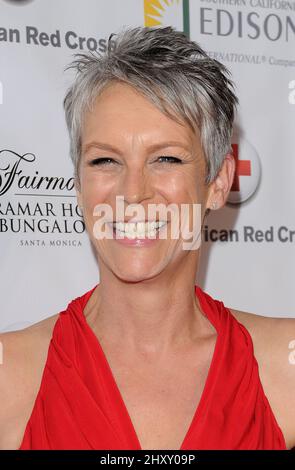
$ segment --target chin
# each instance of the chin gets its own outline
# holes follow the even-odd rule
[[[159,274],[159,271],[154,268],[155,269],[145,269],[141,266],[140,268],[136,269],[137,268],[132,269],[131,270],[129,266],[127,270],[125,265],[125,268],[118,270],[119,269],[114,269],[113,271],[116,276],[122,281],[132,283],[143,282],[153,278]]]

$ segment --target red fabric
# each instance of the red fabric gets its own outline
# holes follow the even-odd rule
[[[61,312],[55,325],[51,341],[40,387],[31,416],[28,422],[20,449],[137,449],[141,449],[136,433],[99,341],[88,324],[83,313],[85,306],[96,286],[89,291],[69,303],[66,310]],[[221,301],[215,300],[196,285],[195,292],[198,297],[201,309],[218,332],[214,353],[203,393],[188,430],[183,440],[180,450],[199,449],[286,449],[285,440],[273,414],[260,382],[257,363],[253,353],[253,344],[249,333],[245,327],[239,323]]]

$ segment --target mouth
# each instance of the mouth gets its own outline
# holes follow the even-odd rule
[[[160,230],[168,224],[168,221],[142,221],[140,222],[126,222],[128,223],[120,222],[113,222],[109,223],[112,229],[115,238],[126,238],[132,240],[136,239],[155,238]]]

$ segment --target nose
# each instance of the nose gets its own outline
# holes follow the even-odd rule
[[[120,183],[119,191],[119,195],[122,195],[124,197],[124,201],[128,204],[138,204],[145,200],[152,198],[153,194],[152,186],[150,179],[146,173],[145,169],[136,167],[137,168],[127,168],[122,177]]]

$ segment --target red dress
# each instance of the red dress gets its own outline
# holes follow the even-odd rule
[[[141,446],[127,410],[99,341],[88,324],[83,312],[85,306],[96,286],[89,291],[69,303],[65,311],[61,312],[55,324],[39,391],[19,449],[89,449],[120,450],[127,449],[140,450]],[[286,450],[284,437],[271,409],[260,382],[257,362],[254,356],[251,336],[245,327],[239,323],[222,302],[214,299],[202,290],[199,286],[195,286],[195,292],[198,297],[201,309],[218,332],[214,353],[202,395],[190,425],[179,450],[240,449],[250,450],[259,449],[269,449]]]

